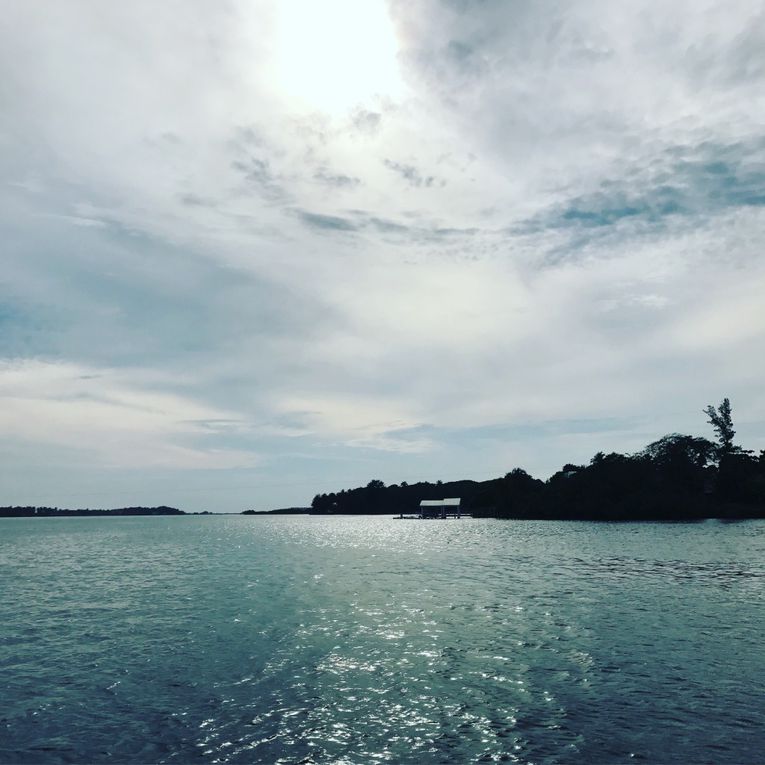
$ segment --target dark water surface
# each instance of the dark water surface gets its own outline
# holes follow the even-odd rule
[[[112,762],[367,763],[521,762],[526,763],[765,763],[765,522],[678,524],[606,524],[475,520],[418,522],[366,517],[182,517],[138,518],[11,519],[0,521],[0,761],[4,763]]]

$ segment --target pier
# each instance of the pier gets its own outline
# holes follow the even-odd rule
[[[461,511],[461,498],[445,498],[437,500],[422,500],[420,503],[420,510],[418,514],[414,515],[408,515],[400,514],[399,519],[441,519],[454,518],[459,519],[472,516]]]

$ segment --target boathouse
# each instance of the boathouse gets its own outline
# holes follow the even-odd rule
[[[422,500],[420,503],[420,518],[445,518],[450,517],[461,518],[461,498],[446,498],[438,500]]]

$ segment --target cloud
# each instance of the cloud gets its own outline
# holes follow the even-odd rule
[[[337,216],[324,215],[305,211],[298,211],[298,215],[301,220],[306,226],[319,229],[345,232],[354,231],[358,228],[354,223],[345,218]]]
[[[635,166],[618,179],[603,181],[597,191],[571,198],[526,224],[536,230],[560,227],[596,228],[614,225],[627,218],[653,225],[665,224],[668,216],[708,216],[723,213],[733,208],[759,207],[765,205],[765,144],[759,140],[748,144],[719,145],[705,141],[697,146],[669,147],[647,167]]]
[[[223,423],[228,427],[232,421],[224,419],[226,413],[177,395],[160,393],[140,383],[140,373],[130,370],[95,369],[67,364],[26,360],[0,364],[0,393],[6,405],[0,418],[0,426],[6,436],[24,441],[79,451],[93,466],[106,467],[197,469],[224,469],[257,465],[257,454],[217,448],[214,444],[206,447],[204,442],[209,434],[219,432]]]
[[[22,2],[8,8],[0,35],[0,65],[5,73],[0,114],[0,223],[4,252],[0,313],[6,499],[24,501],[30,474],[51,493],[108,469],[110,498],[140,469],[147,483],[181,470],[197,491],[228,484],[219,507],[300,504],[316,490],[369,481],[500,474],[518,464],[543,475],[601,449],[633,449],[669,430],[705,431],[701,407],[728,395],[749,447],[765,447],[754,424],[765,419],[761,382],[765,272],[760,250],[765,172],[765,16],[756,0],[636,3],[476,0],[395,0],[375,8],[392,19],[397,50],[361,38],[357,49],[389,55],[373,79],[356,77],[352,62],[336,61],[336,78],[312,89],[311,60],[290,69],[291,90],[283,84],[284,54],[273,47],[289,32],[277,2],[228,0],[213,7],[141,2],[101,7],[77,0],[51,7],[46,25]],[[324,35],[341,26],[337,2],[322,7]],[[205,467],[227,472],[231,482],[206,477]],[[202,500],[177,495],[192,510]]]
[[[328,186],[340,188],[351,187],[357,186],[361,183],[361,179],[343,174],[338,174],[330,173],[326,168],[322,167],[314,173],[314,179]]]
[[[381,113],[359,108],[351,115],[352,123],[355,129],[361,133],[372,135],[378,132],[381,126],[382,121],[382,117]]]
[[[412,165],[399,163],[386,158],[382,161],[386,167],[403,178],[409,185],[417,188],[433,186],[436,181],[435,175],[423,176],[417,168]]]

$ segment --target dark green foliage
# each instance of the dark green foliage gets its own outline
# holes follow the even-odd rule
[[[714,406],[709,405],[704,409],[704,413],[708,415],[708,422],[712,425],[719,440],[719,448],[722,455],[727,454],[734,450],[733,441],[735,434],[732,421],[731,407],[729,399],[726,396],[716,410]]]
[[[469,509],[477,516],[510,516],[520,518],[537,516],[539,508],[539,500],[545,485],[542,481],[534,478],[522,469],[516,468],[501,478],[479,484],[480,488],[473,505]]]
[[[705,408],[720,442],[715,444],[705,438],[675,433],[664,436],[633,455],[597,453],[587,466],[568,464],[544,483],[518,468],[499,478],[481,482],[466,481],[407,484],[386,487],[381,481],[372,481],[365,487],[316,496],[311,506],[314,513],[385,514],[416,514],[421,500],[461,496],[463,511],[480,517],[611,520],[692,520],[713,517],[765,517],[765,449],[757,457],[733,444],[734,431],[729,400],[725,398],[718,408]]]
[[[708,422],[713,426],[719,442],[716,448],[718,464],[717,468],[715,493],[719,499],[735,506],[743,504],[761,503],[765,502],[765,467],[763,457],[756,458],[750,450],[745,450],[732,442],[736,432],[733,426],[730,400],[726,397],[716,409],[710,404],[704,410],[708,417]]]
[[[312,502],[312,513],[317,514],[383,514],[416,513],[419,509],[419,502],[424,499],[440,499],[446,497],[462,497],[464,503],[468,497],[471,501],[476,492],[477,483],[472,481],[459,481],[434,484],[425,482],[410,484],[392,485],[387,487],[380,481],[371,481],[367,486],[333,493],[316,495]]]
[[[650,444],[637,456],[645,460],[652,468],[652,479],[662,488],[685,494],[697,494],[703,492],[707,481],[712,479],[708,469],[714,462],[716,451],[715,445],[704,438],[674,433],[666,436]]]
[[[762,488],[765,483],[765,465],[748,451],[738,449],[721,456],[717,473],[717,494],[726,501],[736,503],[765,502],[765,493]]]

